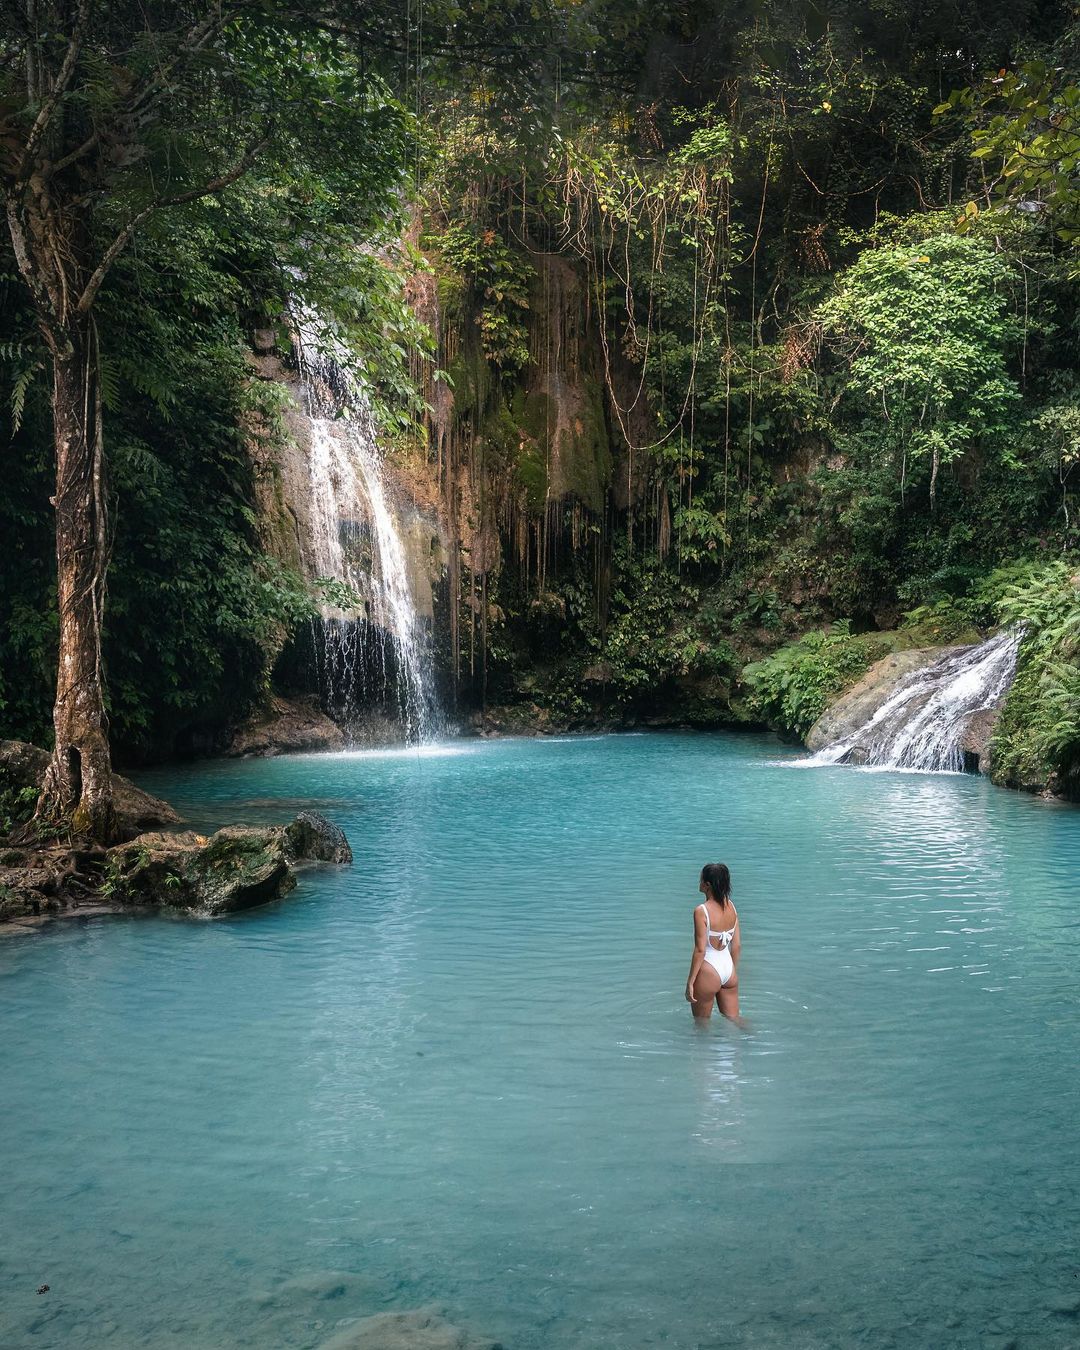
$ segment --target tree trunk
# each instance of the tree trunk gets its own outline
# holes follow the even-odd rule
[[[69,823],[73,832],[107,844],[115,835],[111,769],[101,667],[101,631],[108,547],[97,345],[92,319],[68,315],[67,344],[53,346],[53,402],[56,469],[56,530],[59,643],[57,687],[54,714],[55,745],[38,810],[38,818],[51,824]]]

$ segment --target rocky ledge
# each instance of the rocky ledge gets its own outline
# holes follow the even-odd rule
[[[319,813],[304,810],[288,824],[268,827],[230,826],[209,837],[176,828],[182,820],[169,804],[148,794],[117,774],[112,781],[121,842],[108,849],[35,835],[28,821],[50,757],[46,752],[24,742],[4,741],[0,743],[0,817],[15,841],[0,845],[0,922],[26,922],[57,914],[119,911],[132,908],[169,908],[211,916],[245,909],[277,898],[295,887],[294,867],[309,862],[350,863],[353,856],[343,831]]]
[[[267,827],[230,826],[207,837],[192,831],[148,832],[112,848],[80,851],[62,847],[0,850],[0,921],[21,921],[62,914],[117,912],[134,909],[174,909],[209,917],[247,909],[284,896],[296,885],[294,867],[307,862],[351,863],[353,855],[342,830],[316,812],[301,812],[290,824]]]
[[[805,738],[807,747],[815,752],[853,734],[866,724],[891,696],[906,677],[932,665],[942,656],[956,648],[934,647],[906,650],[890,654],[874,663],[860,680],[833,702],[810,729]]]
[[[290,701],[273,694],[266,706],[237,729],[226,753],[234,757],[266,757],[284,753],[334,751],[345,748],[344,732],[313,704]]]
[[[911,649],[892,653],[873,664],[857,683],[836,699],[810,729],[805,738],[806,747],[815,752],[853,736],[863,728],[908,677],[935,664],[944,657],[963,651],[968,644]],[[969,771],[990,774],[990,745],[1000,710],[1000,705],[970,713],[963,729],[961,743],[965,766]],[[850,763],[864,763],[866,758],[866,749],[856,744],[850,756]]]

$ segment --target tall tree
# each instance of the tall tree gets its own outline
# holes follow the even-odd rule
[[[110,755],[100,649],[110,535],[97,300],[115,262],[160,212],[223,193],[257,166],[277,165],[279,193],[311,180],[285,166],[320,161],[334,184],[335,211],[308,199],[296,227],[317,245],[320,231],[341,231],[349,196],[365,196],[363,218],[369,218],[372,184],[381,189],[384,209],[404,163],[403,115],[375,77],[364,73],[348,45],[356,30],[347,6],[315,15],[311,6],[244,0],[8,0],[0,18],[0,174],[14,259],[30,295],[52,375],[59,652],[54,717],[55,743],[39,807],[39,818],[103,841],[114,833]],[[355,169],[356,188],[340,184]]]

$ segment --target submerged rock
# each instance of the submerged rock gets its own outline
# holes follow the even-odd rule
[[[250,718],[236,730],[226,754],[236,757],[266,757],[284,753],[311,751],[335,751],[345,748],[345,736],[341,729],[316,707],[275,696],[270,697],[267,707]]]
[[[172,826],[181,823],[181,817],[168,803],[147,793],[120,775],[112,774],[113,800],[119,839],[130,840],[148,828]],[[31,744],[18,741],[0,741],[0,791],[20,791],[27,788],[40,789],[50,758],[48,753]]]
[[[422,1308],[406,1312],[382,1313],[359,1320],[321,1345],[320,1350],[501,1350],[498,1343],[486,1338],[478,1337],[448,1322],[439,1310]]]

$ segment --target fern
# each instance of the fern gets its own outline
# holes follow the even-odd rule
[[[21,427],[24,413],[26,396],[35,376],[41,369],[41,363],[37,362],[21,371],[13,384],[11,399],[12,435],[17,434]]]
[[[1019,656],[1017,678],[1008,697],[994,741],[995,775],[1034,787],[1056,773],[1068,776],[1080,769],[1080,576],[1076,563],[1060,560],[1031,571],[1025,580],[1007,588],[998,606],[1001,619],[1024,626],[1025,635]]]
[[[116,363],[106,354],[102,354],[99,361],[98,370],[98,384],[103,406],[109,412],[116,412],[119,407],[119,374]]]

